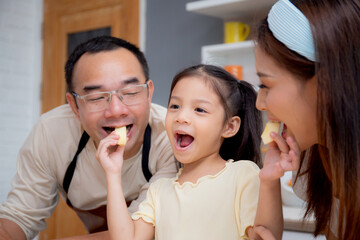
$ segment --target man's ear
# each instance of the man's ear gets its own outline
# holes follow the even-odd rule
[[[154,90],[154,86],[152,80],[149,79],[147,82],[148,88],[148,96],[149,104],[151,103]]]
[[[222,135],[222,137],[227,138],[233,137],[237,133],[240,128],[241,122],[241,120],[239,116],[234,116],[229,119],[225,126]]]
[[[66,95],[66,97],[67,101],[71,108],[74,113],[79,120],[80,120],[79,111],[78,106],[77,106],[75,98],[71,93],[67,92]]]

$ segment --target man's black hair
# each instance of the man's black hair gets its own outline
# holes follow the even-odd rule
[[[65,75],[67,86],[67,91],[71,93],[72,87],[72,82],[73,70],[76,63],[84,53],[96,53],[104,51],[109,51],[121,48],[125,48],[134,54],[138,60],[142,67],[146,82],[149,78],[149,71],[147,62],[144,54],[140,51],[138,47],[122,39],[110,36],[99,36],[101,37],[96,37],[89,40],[77,46],[72,53],[68,59],[65,66]]]

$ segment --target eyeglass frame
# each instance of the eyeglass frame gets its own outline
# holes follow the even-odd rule
[[[147,89],[148,90],[149,90],[148,86],[148,82],[147,81],[143,84],[139,84],[122,88],[121,88],[117,90],[108,91],[92,93],[80,96],[80,95],[73,91],[71,91],[71,94],[75,97],[80,99],[84,101],[86,107],[87,105],[87,101],[86,103],[85,97],[97,94],[101,94],[106,93],[111,94],[106,102],[109,104],[111,101],[113,93],[114,95],[115,93],[117,97],[118,96],[122,103],[126,105],[127,106],[136,105],[134,104],[127,104],[123,101],[123,97],[119,92],[125,89],[125,90],[130,88],[142,86],[142,87]],[[95,111],[91,111],[94,112],[100,111],[102,110],[97,110]],[[75,100],[75,102],[77,106],[77,102]],[[148,95],[148,92],[147,93]]]

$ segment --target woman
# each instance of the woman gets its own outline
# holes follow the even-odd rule
[[[256,67],[261,82],[257,100],[257,109],[267,112],[270,120],[284,122],[284,131],[279,135],[272,132],[273,142],[269,144],[261,177],[274,179],[282,177],[284,171],[298,170],[294,189],[299,196],[305,196],[307,203],[307,215],[313,213],[316,219],[314,236],[324,232],[328,239],[360,239],[360,70],[360,0],[280,0],[271,9],[268,16],[259,27],[256,36]],[[255,227],[255,231],[265,239],[272,239],[271,232],[261,227]],[[300,185],[300,181],[306,183]]]

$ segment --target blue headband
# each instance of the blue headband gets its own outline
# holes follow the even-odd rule
[[[315,61],[315,54],[313,38],[309,22],[302,12],[297,8],[288,0],[280,0],[274,4],[269,13],[267,19],[269,27],[275,38],[292,50],[312,61]]]

